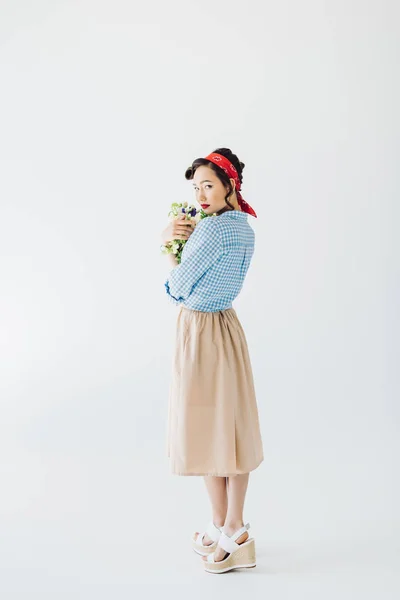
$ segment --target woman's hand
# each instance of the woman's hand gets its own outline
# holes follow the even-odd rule
[[[191,219],[188,219],[183,215],[171,221],[166,228],[162,231],[161,236],[161,242],[165,245],[169,242],[173,240],[187,240],[193,232],[196,225],[195,221]]]

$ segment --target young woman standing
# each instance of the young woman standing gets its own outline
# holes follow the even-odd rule
[[[169,299],[179,307],[173,361],[173,371],[169,395],[167,449],[173,474],[203,476],[212,507],[212,518],[203,533],[196,532],[192,539],[193,549],[203,557],[205,571],[221,573],[237,568],[256,566],[255,543],[248,533],[250,525],[243,522],[243,510],[250,472],[258,467],[264,458],[252,369],[245,334],[232,303],[242,288],[254,251],[255,234],[248,221],[248,215],[257,216],[254,210],[242,197],[240,192],[244,165],[230,149],[218,148],[206,157],[196,159],[186,171],[185,178],[193,182],[197,202],[209,216],[199,221],[195,227],[180,219],[171,222],[161,234],[162,244],[174,239],[187,239],[179,265],[172,254],[167,255],[172,262],[173,269],[164,285]]]

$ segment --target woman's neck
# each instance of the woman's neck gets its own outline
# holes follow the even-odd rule
[[[234,191],[234,193],[230,198],[229,196],[229,201],[233,207],[233,209],[228,205],[227,205],[221,209],[221,210],[216,213],[218,215],[222,214],[227,211],[235,210],[240,211],[242,210],[239,204],[238,203],[236,194]]]

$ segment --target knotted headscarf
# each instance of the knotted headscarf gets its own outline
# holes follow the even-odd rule
[[[235,179],[235,188],[237,196],[238,202],[241,208],[241,210],[257,218],[257,215],[254,210],[243,198],[240,192],[241,184],[238,173],[234,165],[224,156],[220,154],[216,153],[212,153],[204,158],[212,162],[222,169],[229,177]]]

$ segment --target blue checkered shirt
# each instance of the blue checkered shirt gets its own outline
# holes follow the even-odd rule
[[[176,305],[183,305],[188,308],[206,312],[215,312],[228,308],[232,308],[232,303],[241,290],[254,252],[255,240],[255,234],[248,221],[248,213],[237,210],[230,210],[219,215],[206,217],[198,222],[193,232],[188,239],[182,251],[181,263],[174,267],[164,284],[169,299]]]

